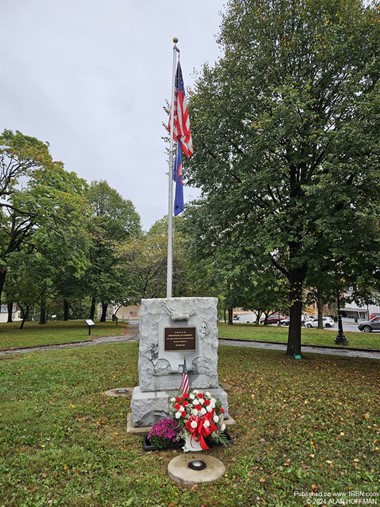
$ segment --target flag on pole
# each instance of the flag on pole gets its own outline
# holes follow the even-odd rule
[[[173,170],[173,179],[176,184],[175,190],[174,207],[174,215],[176,216],[184,210],[184,198],[183,183],[182,160],[182,152],[180,143],[178,140],[177,146],[175,162]]]
[[[184,357],[184,364],[181,366],[183,366],[181,383],[179,387],[179,390],[182,390],[182,393],[188,392],[190,387],[186,363],[186,359]]]
[[[184,83],[180,63],[178,60],[175,79],[174,100],[174,110],[173,131],[172,135],[174,140],[180,142],[183,151],[187,157],[191,157],[193,153],[193,149],[190,126],[189,116]],[[169,131],[170,129],[170,122],[169,120]]]

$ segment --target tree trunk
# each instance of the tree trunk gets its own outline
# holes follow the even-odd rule
[[[95,316],[96,302],[95,297],[93,297],[91,302],[90,313],[90,319],[94,321],[95,320]]]
[[[1,297],[3,290],[3,289],[5,282],[6,274],[6,270],[4,269],[0,269],[0,304],[1,302]]]
[[[231,325],[233,324],[233,308],[228,308],[228,324]]]
[[[8,317],[7,321],[8,323],[12,323],[13,321],[13,302],[8,302],[7,305]]]
[[[319,291],[317,291],[317,305],[318,323],[318,327],[319,329],[323,329],[323,301],[320,295]]]
[[[68,321],[69,319],[69,312],[70,308],[69,303],[65,298],[63,301],[63,305],[64,321]]]
[[[108,303],[106,303],[102,302],[102,313],[101,315],[100,322],[106,322],[106,318],[108,306]]]
[[[39,324],[43,325],[46,324],[47,320],[46,302],[43,298],[41,301],[40,309],[40,313]]]
[[[290,322],[288,336],[287,350],[286,354],[292,356],[301,356],[301,328],[302,306],[302,297],[303,283],[305,275],[305,271],[301,269],[291,271],[289,278],[290,280]]]
[[[19,305],[21,309],[22,315],[22,320],[19,329],[23,329],[24,325],[25,322],[29,315],[30,309],[30,305],[28,306],[24,309]]]

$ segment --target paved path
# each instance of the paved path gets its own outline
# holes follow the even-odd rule
[[[102,344],[119,343],[138,340],[138,328],[131,329],[128,335],[103,337],[99,338],[93,338],[89,341],[63,344],[59,345],[53,345],[5,350],[0,351],[0,356],[34,352],[46,350],[63,349],[78,347],[87,347]],[[330,347],[324,347],[302,346],[302,353],[310,352],[319,354],[336,355],[343,357],[359,357],[375,359],[380,359],[380,351],[370,351],[354,349],[346,349]],[[221,338],[218,342],[222,345],[275,350],[286,350],[286,344],[277,344],[273,343],[242,340],[225,339]]]
[[[308,346],[302,345],[302,352],[305,353],[309,352],[328,355],[336,355],[346,357],[360,357],[376,359],[380,359],[380,351],[372,351],[361,349],[347,349],[330,347]],[[278,344],[263,342],[227,339],[219,338],[219,343],[223,345],[266,349],[286,351],[287,345],[285,344]]]
[[[131,341],[136,341],[138,332],[136,329],[136,333],[129,333],[128,335],[93,338],[89,341],[68,343],[66,344],[49,345],[23,348],[11,349],[7,349],[0,352],[0,356],[4,355],[17,354],[50,350],[61,349],[73,348],[78,347],[86,347],[93,346],[101,344],[118,343],[126,342]]]

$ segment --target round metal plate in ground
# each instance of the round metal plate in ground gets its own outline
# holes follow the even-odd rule
[[[189,467],[189,463],[193,461],[199,461],[199,455],[192,453],[184,453],[172,459],[168,465],[168,474],[173,480],[182,485],[191,486],[198,483],[209,482],[215,481],[222,477],[226,470],[225,465],[219,460],[209,455],[202,456],[202,461],[206,463],[206,468],[199,470],[193,470]]]
[[[131,396],[132,390],[134,389],[130,388],[124,388],[126,387],[122,388],[116,388],[105,392],[105,395],[113,397],[127,397]]]

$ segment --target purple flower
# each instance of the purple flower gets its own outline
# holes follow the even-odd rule
[[[158,448],[164,448],[169,446],[173,442],[178,441],[179,433],[181,429],[178,424],[174,419],[168,418],[167,419],[163,419],[154,424],[149,432],[147,437],[150,442]]]

